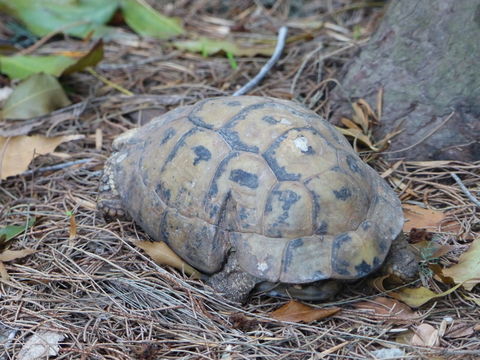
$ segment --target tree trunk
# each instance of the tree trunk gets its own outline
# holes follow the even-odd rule
[[[406,1],[392,1],[380,26],[360,54],[348,64],[341,80],[342,86],[335,89],[332,97],[333,121],[338,120],[341,115],[351,115],[350,101],[364,97],[372,106],[376,103],[375,99],[380,88],[384,89],[382,120],[375,133],[378,139],[399,128],[404,131],[392,139],[392,143],[386,154],[391,158],[400,158],[421,160],[432,159],[480,160],[480,0],[474,0],[410,0]]]

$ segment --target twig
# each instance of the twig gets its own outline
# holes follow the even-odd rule
[[[293,95],[298,80],[305,67],[312,57],[318,52],[323,49],[323,45],[320,46],[306,55],[301,65],[295,75],[290,88],[290,91]],[[331,57],[339,54],[355,46],[358,46],[367,41],[360,41],[354,44],[349,44],[345,46],[323,55],[316,61],[321,62]]]
[[[87,21],[83,20],[70,24],[69,24],[58,29],[47,34],[39,40],[34,44],[27,48],[20,51],[17,55],[26,55],[31,53],[38,49],[38,48],[42,46],[52,38],[58,34],[59,34],[71,28],[87,23]]]
[[[232,96],[238,96],[246,94],[256,86],[257,86],[279,59],[283,50],[288,30],[287,26],[282,26],[279,30],[278,34],[276,47],[272,56],[267,62],[261,69],[257,75],[238,90]]]
[[[390,154],[403,152],[411,149],[423,142],[431,136],[436,132],[442,127],[451,119],[455,112],[453,112],[445,118],[442,122],[426,135],[418,141],[415,143],[407,147],[397,150],[391,151],[381,152],[381,154]]]
[[[128,96],[132,96],[135,94],[113,82],[109,80],[103,76],[97,73],[93,68],[89,67],[86,70],[95,77],[109,86],[115,89]]]
[[[472,193],[468,190],[459,177],[454,173],[449,173],[456,182],[464,193],[469,199],[472,202],[478,207],[480,208],[480,201],[474,197]]]
[[[26,171],[21,174],[21,175],[26,176],[31,175],[35,173],[40,173],[50,171],[54,171],[62,169],[76,165],[81,164],[87,163],[93,160],[92,158],[85,158],[87,159],[82,159],[64,163],[62,163],[54,165]]]

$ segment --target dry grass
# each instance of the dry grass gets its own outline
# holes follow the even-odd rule
[[[349,285],[335,303],[344,310],[331,318],[311,324],[281,323],[268,318],[268,314],[285,301],[255,295],[244,307],[235,307],[217,298],[201,283],[154,264],[130,243],[130,239],[147,239],[146,235],[131,222],[105,223],[95,211],[98,182],[104,160],[108,157],[112,139],[125,130],[143,123],[150,117],[182,104],[190,104],[202,98],[230,94],[254,75],[265,62],[265,58],[239,58],[237,71],[231,68],[227,59],[220,56],[207,58],[174,50],[166,43],[154,40],[141,40],[132,45],[124,43],[107,43],[105,59],[96,72],[135,95],[127,98],[87,72],[64,78],[64,84],[72,90],[71,98],[80,104],[34,122],[34,130],[44,134],[82,133],[88,136],[84,140],[62,145],[58,150],[70,154],[69,160],[48,156],[37,158],[30,168],[35,169],[66,161],[89,159],[86,163],[58,170],[8,178],[0,187],[0,225],[20,224],[30,217],[37,217],[37,224],[15,242],[14,248],[30,247],[38,250],[35,254],[7,265],[11,281],[0,281],[0,332],[15,335],[5,348],[0,350],[0,359],[14,359],[29,336],[40,329],[52,329],[65,335],[57,359],[310,359],[325,358],[358,359],[373,358],[371,350],[397,346],[405,351],[405,358],[478,358],[480,346],[479,334],[456,338],[442,338],[439,348],[426,348],[404,345],[395,341],[399,328],[413,328],[423,322],[438,327],[447,316],[453,318],[455,324],[479,325],[480,309],[464,299],[465,292],[460,291],[419,308],[420,320],[400,326],[385,322],[354,309],[350,304],[376,295],[376,291],[368,288],[365,281]],[[289,44],[283,57],[269,77],[252,94],[296,99],[321,114],[328,115],[327,97],[332,79],[356,46],[351,36],[358,25],[369,31],[377,20],[380,10],[370,6],[347,10],[355,1],[326,1],[330,5],[315,9],[317,2],[309,2],[305,12],[319,14],[315,19],[329,22],[321,29],[309,30],[291,26],[291,35],[300,35],[304,39]],[[453,263],[471,238],[478,235],[479,212],[451,179],[449,172],[455,171],[470,189],[479,188],[480,164],[451,163],[441,167],[424,164],[403,163],[386,177],[396,188],[404,202],[419,203],[448,211],[453,220],[459,224],[456,233],[438,233],[439,242],[452,244],[456,250],[439,261],[444,264]],[[261,8],[254,1],[240,1],[215,13],[213,2],[184,0],[166,9],[174,15],[181,16],[192,32],[213,35],[225,29],[209,17],[231,18],[240,29],[274,38],[278,25],[285,23],[288,1],[278,1],[272,9]],[[68,211],[73,211],[78,233],[71,239]],[[381,173],[391,166],[373,157],[371,162]],[[2,131],[18,131],[19,124],[2,125]],[[76,47],[73,41],[65,41],[63,47]],[[46,43],[42,49],[59,44]],[[436,286],[431,278],[426,279],[431,286]]]

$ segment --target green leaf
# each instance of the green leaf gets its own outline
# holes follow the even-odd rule
[[[6,101],[2,113],[3,119],[26,119],[47,114],[59,108],[67,106],[70,102],[58,81],[54,76],[42,73],[31,76],[18,85]]]
[[[35,55],[17,55],[13,56],[0,56],[0,72],[6,74],[11,78],[16,79],[23,79],[33,74],[42,72],[56,76],[60,76],[64,70],[76,62],[74,58],[58,55],[49,55],[45,56]]]
[[[137,33],[143,36],[148,36],[165,39],[182,34],[185,32],[180,22],[176,19],[167,17],[159,13],[145,2],[142,0],[121,0],[122,13],[126,23]]]
[[[229,52],[227,52],[226,55],[229,61],[230,65],[233,70],[236,70],[238,67],[238,65],[235,59],[233,54]]]
[[[71,65],[63,71],[62,75],[66,75],[71,73],[80,71],[88,67],[92,66],[92,67],[99,63],[103,59],[104,53],[103,45],[103,41],[99,39],[94,45],[89,51],[89,52],[80,58],[73,64]]]
[[[10,78],[23,79],[33,74],[42,72],[50,75],[59,76],[81,70],[86,67],[96,65],[103,57],[103,43],[99,40],[86,54],[79,58],[75,58],[62,55],[26,55],[4,56],[0,56],[0,72],[7,74]]]
[[[262,55],[269,56],[273,54],[275,46],[271,45],[267,45],[263,46],[237,42],[233,40],[222,40],[203,37],[195,40],[176,41],[172,44],[179,49],[188,51],[201,53],[202,55],[206,56],[222,52],[237,56],[249,56]]]
[[[118,1],[113,0],[36,0],[0,0],[0,9],[17,18],[33,33],[39,36],[43,36],[53,31],[61,30],[67,34],[83,38],[93,33],[94,37],[100,37],[112,31],[114,29],[104,25],[110,20],[119,6]]]
[[[31,218],[23,225],[9,225],[0,229],[0,249],[2,248],[4,244],[23,232],[27,229],[31,227],[35,222],[35,218]]]

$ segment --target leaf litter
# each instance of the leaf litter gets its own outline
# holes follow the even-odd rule
[[[238,354],[246,358],[273,357],[296,359],[323,357],[360,359],[371,357],[371,352],[392,346],[411,359],[438,355],[468,357],[478,353],[479,307],[473,299],[479,299],[478,286],[468,291],[461,286],[449,296],[439,297],[411,311],[420,317],[397,324],[384,319],[379,308],[351,310],[349,305],[379,297],[378,292],[365,286],[365,282],[349,283],[329,306],[342,309],[333,316],[312,323],[272,321],[269,315],[286,304],[285,300],[256,296],[242,307],[227,303],[213,294],[197,280],[145,260],[128,239],[149,241],[141,230],[128,220],[106,223],[93,210],[103,161],[109,155],[112,139],[122,132],[148,120],[148,111],[164,112],[180,104],[191,104],[200,99],[233,93],[237,87],[256,74],[267,59],[260,55],[237,59],[237,70],[233,69],[228,59],[176,50],[170,42],[146,37],[122,37],[113,41],[105,40],[104,57],[95,72],[136,95],[122,96],[86,71],[76,72],[60,79],[74,105],[38,119],[22,120],[22,126],[49,138],[82,133],[85,138],[62,144],[70,160],[95,159],[90,162],[26,176],[12,176],[2,181],[0,196],[0,218],[3,224],[18,223],[27,216],[44,215],[44,221],[11,249],[34,248],[38,253],[21,259],[21,265],[9,264],[10,285],[2,284],[2,322],[18,330],[6,353],[11,357],[18,353],[30,335],[42,329],[68,329],[68,336],[61,341],[62,357],[79,357],[128,359],[140,354],[154,358],[219,358],[225,354],[234,358]],[[444,226],[428,228],[438,244],[452,246],[451,251],[439,257],[436,263],[441,269],[451,267],[469,247],[466,237],[478,236],[478,213],[451,179],[449,172],[457,173],[474,194],[479,177],[479,163],[437,162],[399,162],[394,169],[370,152],[356,139],[357,148],[399,193],[403,203],[443,212],[458,228],[453,232],[443,232]],[[291,32],[305,40],[288,43],[280,63],[274,67],[260,87],[249,94],[291,98],[290,88],[295,74],[300,73],[294,89],[306,106],[327,118],[329,111],[323,96],[328,97],[330,81],[320,82],[320,75],[335,76],[338,66],[351,53],[342,50],[342,58],[306,57],[318,48],[341,49],[346,39],[354,39],[352,25],[366,28],[379,9],[373,7],[344,9],[354,3],[334,2],[336,26],[343,31],[343,40],[320,27]],[[267,11],[255,3],[237,2],[221,11],[200,2],[193,7],[160,5],[148,2],[165,16],[182,18],[189,32],[181,40],[228,38],[228,34],[245,34],[245,39],[265,36],[275,38],[276,24],[284,24],[285,3]],[[441,338],[439,347],[423,348],[395,343],[399,330],[406,333],[427,322],[441,335],[441,323],[447,314],[457,323],[471,324],[474,334]],[[43,44],[38,54],[73,55],[79,48],[77,42],[67,38],[58,46],[58,36]],[[61,166],[64,159],[49,155],[35,158],[34,167],[46,168],[53,163]],[[433,277],[425,277],[422,286],[438,294],[448,288]],[[0,126],[3,135],[19,129],[17,121],[6,120]],[[375,120],[368,108],[359,103],[359,110],[369,118],[369,126],[375,126]],[[75,214],[76,234],[72,236],[70,217],[64,215],[68,209]],[[102,130],[103,142],[96,149],[95,134],[98,128]],[[364,134],[363,118],[350,119]],[[393,316],[404,316],[404,312],[396,313],[397,306],[386,306]],[[329,10],[317,8],[322,22]],[[380,295],[396,303],[403,303],[387,294]],[[232,321],[230,316],[240,313],[245,317]],[[373,112],[381,123],[380,109]],[[311,32],[308,39],[303,31]]]

